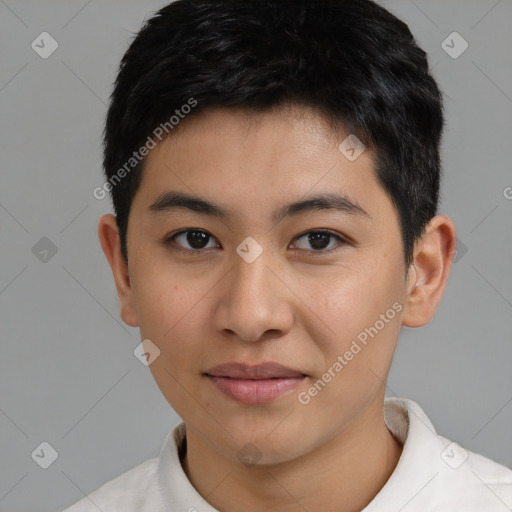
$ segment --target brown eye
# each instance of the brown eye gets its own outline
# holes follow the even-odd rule
[[[320,252],[322,251],[329,252],[337,246],[346,244],[347,242],[342,238],[340,236],[329,231],[321,230],[315,230],[303,234],[296,238],[296,240],[304,240],[303,247],[299,247],[300,249],[309,250],[313,249],[313,252]],[[339,241],[333,246],[329,247],[329,246],[333,238]]]
[[[208,243],[213,237],[208,233],[202,230],[192,229],[187,230],[183,230],[166,239],[166,243],[174,243],[185,250],[195,252],[212,247],[218,246],[218,244],[208,247]]]

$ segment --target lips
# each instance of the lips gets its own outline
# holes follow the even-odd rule
[[[290,393],[306,379],[307,375],[297,370],[275,363],[265,363],[255,366],[251,366],[239,363],[227,363],[210,369],[203,374],[213,383],[215,387],[232,400],[245,405],[261,405],[272,402],[285,395]]]
[[[209,376],[239,379],[264,380],[264,379],[297,378],[306,376],[301,372],[277,363],[270,362],[252,366],[247,365],[240,363],[229,363],[216,366],[205,372]]]

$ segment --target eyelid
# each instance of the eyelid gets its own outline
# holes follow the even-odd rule
[[[185,228],[187,229],[182,229],[165,237],[162,242],[164,246],[175,244],[175,238],[185,233],[190,232],[199,232],[206,233],[210,237],[216,240],[219,245],[220,244],[214,235],[205,230],[201,228]],[[198,249],[194,250],[185,248],[177,244],[176,245],[177,247],[172,249],[186,253],[198,255],[206,253],[215,248]]]
[[[336,237],[345,242],[347,243],[351,242],[349,238],[337,232],[327,228],[312,228],[314,229],[309,229],[295,236],[293,240],[298,239],[308,234],[313,233],[317,233],[328,234],[332,236]]]
[[[333,247],[329,249],[324,249],[316,251],[312,250],[303,249],[299,249],[299,251],[304,251],[318,256],[325,255],[338,251],[342,247],[346,245],[350,245],[353,243],[349,238],[342,235],[329,229],[325,228],[318,228],[314,229],[310,229],[298,235],[294,238],[292,242],[301,238],[311,233],[316,233],[327,234],[338,239],[339,240],[338,244]]]

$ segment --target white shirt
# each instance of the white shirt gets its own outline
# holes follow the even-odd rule
[[[408,399],[386,398],[384,406],[385,421],[388,428],[403,445],[403,450],[396,468],[382,489],[362,512],[512,512],[512,470],[481,455],[468,451],[436,433],[432,424],[418,404]],[[167,434],[158,457],[146,461],[108,482],[62,512],[168,512],[219,512],[204,500],[191,484],[183,470],[179,459],[178,448],[185,437],[185,425],[182,421]],[[332,512],[337,508],[333,503]]]

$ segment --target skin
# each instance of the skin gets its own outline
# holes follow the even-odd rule
[[[127,235],[129,265],[121,257],[118,229],[113,214],[104,215],[97,226],[101,244],[113,272],[124,322],[140,329],[142,339],[149,339],[162,351],[149,367],[162,393],[187,426],[187,452],[181,463],[191,483],[212,506],[224,512],[273,510],[277,511],[360,511],[376,496],[395,468],[403,448],[386,427],[383,414],[385,386],[401,326],[421,327],[431,320],[442,297],[455,251],[455,226],[447,216],[433,217],[423,237],[416,243],[413,264],[405,270],[398,217],[390,199],[377,182],[369,149],[350,162],[337,148],[347,134],[333,133],[316,113],[305,108],[289,107],[258,115],[233,110],[209,109],[184,120],[177,131],[148,154],[141,184],[132,202]],[[202,373],[216,365],[234,361],[252,364],[273,360],[309,375],[294,391],[268,404],[258,406],[242,405],[223,395]],[[346,194],[368,212],[368,217],[327,210],[314,211],[272,222],[272,210],[310,194],[334,191]],[[307,405],[299,402],[297,393],[306,391],[349,347],[358,334],[374,324],[396,301],[403,307]],[[162,192],[172,190],[198,195],[231,210],[231,218],[223,220],[187,210],[153,213],[148,208]],[[165,246],[165,238],[183,229],[199,229],[211,235],[199,249],[189,245],[184,235]],[[251,264],[240,257],[235,249],[248,235],[254,238],[264,250]],[[335,237],[327,237],[319,250],[298,235],[324,228],[351,242],[343,244]],[[237,454],[248,442],[254,444],[260,457],[254,465],[244,464]],[[201,251],[200,256],[179,250]]]

